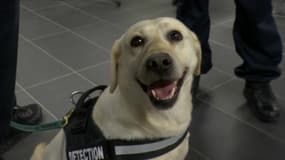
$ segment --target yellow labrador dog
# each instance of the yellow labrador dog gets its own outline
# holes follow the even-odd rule
[[[121,139],[125,140],[156,139],[179,136],[187,131],[191,120],[192,105],[191,88],[193,75],[200,73],[201,52],[200,45],[196,36],[189,29],[176,19],[164,17],[151,20],[145,20],[137,23],[130,27],[115,43],[112,49],[111,62],[111,84],[102,94],[99,98],[92,112],[92,121],[98,125],[106,139]],[[31,159],[34,160],[65,160],[68,158],[66,152],[66,136],[62,129],[53,140],[48,145],[42,144],[37,146]],[[160,160],[183,160],[187,154],[189,133],[187,133],[177,147],[163,154],[149,159]],[[81,156],[72,159],[86,160]],[[145,149],[155,148],[155,146],[147,146]],[[127,150],[129,152],[137,147],[132,147]],[[98,156],[94,160],[99,159]]]

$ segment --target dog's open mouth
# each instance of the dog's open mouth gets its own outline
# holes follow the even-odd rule
[[[185,71],[180,79],[176,80],[162,80],[156,81],[152,83],[149,85],[145,85],[138,80],[139,83],[146,94],[147,94],[154,106],[160,109],[167,109],[173,106],[177,99],[186,74],[186,71]]]

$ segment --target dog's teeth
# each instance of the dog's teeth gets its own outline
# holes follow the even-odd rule
[[[172,89],[170,96],[172,98],[174,95],[177,88],[176,87]]]
[[[151,92],[153,96],[154,97],[158,99],[158,98],[155,91],[153,90],[151,90]]]

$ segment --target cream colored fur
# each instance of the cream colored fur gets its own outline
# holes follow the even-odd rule
[[[179,135],[185,131],[189,125],[191,120],[192,104],[192,99],[190,93],[193,74],[199,74],[200,70],[201,52],[200,45],[194,33],[189,30],[180,22],[172,18],[160,18],[152,20],[146,20],[131,26],[128,30],[120,39],[116,41],[112,50],[111,65],[111,83],[109,88],[104,91],[98,100],[92,114],[93,119],[100,128],[107,139],[137,139],[166,137]],[[186,67],[188,71],[180,91],[179,96],[175,104],[172,108],[165,110],[161,110],[154,107],[145,93],[144,93],[135,78],[144,80],[148,78],[141,73],[144,64],[147,57],[158,52],[169,53],[174,60],[177,73],[181,77]],[[48,145],[40,144],[35,150],[31,160],[66,160],[65,145],[65,136],[62,129],[58,134]],[[188,136],[177,148],[162,156],[155,158],[155,160],[183,160],[187,154],[188,148]],[[175,43],[167,41],[167,33],[172,30],[176,30],[182,33],[184,39],[180,42]],[[139,48],[134,48],[130,46],[131,38],[137,35],[145,37],[147,41],[145,45]]]

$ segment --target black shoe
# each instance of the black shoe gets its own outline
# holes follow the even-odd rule
[[[23,124],[32,125],[38,124],[42,119],[42,114],[40,106],[39,106],[36,104],[30,104],[30,105],[19,107],[21,106],[16,106],[13,108],[12,115],[12,121]]]
[[[194,97],[195,99],[199,88],[200,78],[200,76],[194,76],[193,79],[191,91],[193,99]]]
[[[40,122],[42,119],[42,115],[41,108],[36,104],[30,104],[30,105],[19,107],[21,106],[16,106],[13,108],[12,115],[12,121],[23,124],[30,125],[34,125],[40,123]],[[4,140],[4,142],[0,144],[0,155],[6,152],[7,151],[18,142],[29,134],[28,132],[24,132],[10,127],[7,133],[8,133]]]
[[[246,98],[250,108],[255,115],[258,119],[264,122],[276,122],[280,115],[280,109],[277,103],[276,97],[275,96],[272,90],[269,82],[251,82],[247,81],[245,86],[244,93],[245,98]]]

